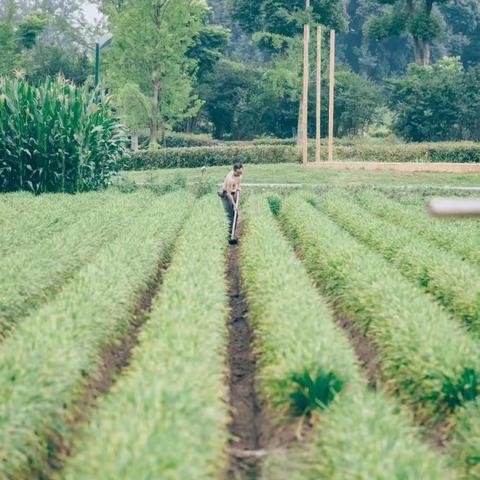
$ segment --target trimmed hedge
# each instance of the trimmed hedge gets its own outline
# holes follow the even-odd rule
[[[139,151],[132,155],[130,159],[124,159],[123,170],[149,170],[167,168],[196,168],[204,166],[218,166],[229,165],[239,161],[250,164],[268,164],[301,162],[300,150],[293,145],[277,144],[262,145],[255,142],[245,142],[220,146],[181,148],[170,148],[154,150]],[[335,161],[396,162],[435,163],[441,162],[454,163],[480,163],[480,143],[467,142],[457,143],[433,143],[417,144],[337,146],[335,152]],[[314,146],[310,145],[310,160],[314,159]]]
[[[238,162],[253,164],[266,164],[296,162],[300,161],[299,153],[296,148],[292,147],[274,146],[244,146],[242,147],[202,147],[192,148],[164,149],[149,151],[143,151],[133,154],[131,158],[124,163],[124,170],[145,170],[167,168],[197,168],[205,166],[219,166],[228,165]]]

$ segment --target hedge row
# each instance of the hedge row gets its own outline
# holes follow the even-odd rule
[[[206,197],[197,204],[176,245],[172,262],[165,276],[159,297],[155,301],[150,317],[140,337],[140,341],[127,374],[120,379],[114,390],[95,413],[77,447],[78,455],[71,460],[62,478],[75,480],[99,478],[106,479],[211,479],[220,477],[226,466],[225,449],[227,438],[228,407],[224,377],[227,336],[226,332],[227,296],[224,279],[226,223],[221,205],[210,197]]]
[[[298,147],[287,145],[266,145],[246,143],[238,145],[189,148],[172,148],[140,151],[133,154],[130,159],[125,159],[122,166],[123,170],[145,170],[165,168],[196,168],[204,166],[216,166],[229,165],[236,162],[256,164],[297,163],[302,161]],[[340,161],[391,162],[438,162],[461,163],[480,163],[480,144],[470,143],[441,143],[437,144],[413,144],[385,146],[377,145],[336,146],[335,160]],[[314,148],[310,146],[310,160],[314,160]]]
[[[406,229],[388,222],[367,211],[354,201],[353,197],[343,191],[333,190],[321,196],[317,206],[336,222],[357,238],[382,254],[386,259],[394,264],[401,273],[424,289],[456,317],[463,321],[475,331],[480,333],[480,272],[456,254],[431,245],[428,241]]]
[[[459,322],[455,322],[444,310],[406,279],[381,257],[360,244],[331,220],[302,199],[292,194],[282,205],[281,216],[284,224],[297,247],[301,249],[308,267],[315,279],[346,313],[352,316],[362,330],[366,331],[378,348],[384,377],[396,394],[427,419],[442,419],[460,406],[477,397],[480,392],[480,354],[476,342]]]
[[[359,479],[375,479],[394,478],[434,480],[454,478],[442,458],[420,442],[418,433],[399,409],[395,401],[388,399],[380,392],[370,393],[351,347],[343,332],[336,326],[330,310],[310,280],[304,267],[283,235],[269,210],[265,197],[255,196],[249,198],[245,207],[246,227],[242,243],[242,273],[245,283],[250,310],[249,317],[253,324],[255,335],[255,348],[259,362],[259,380],[262,397],[267,399],[277,413],[291,406],[298,415],[321,409],[320,423],[314,431],[314,444],[305,449],[307,453],[298,466],[294,454],[271,458],[264,469],[262,477],[272,479],[297,478],[304,480],[323,478],[343,480],[353,475]]]
[[[15,334],[6,339],[0,350],[0,450],[3,456],[0,465],[0,479],[33,478],[32,470],[36,472],[35,478],[43,478],[52,439],[65,439],[71,431],[71,420],[76,411],[80,394],[101,365],[103,350],[114,344],[129,328],[134,307],[156,272],[159,262],[166,261],[191,203],[183,193],[159,198],[150,198],[150,203],[136,215],[128,215],[129,223],[124,230],[124,234],[98,252],[95,261],[83,267],[57,297],[33,313],[18,326]]]
[[[230,165],[236,162],[255,164],[265,164],[298,162],[300,158],[297,149],[293,147],[273,146],[241,146],[236,147],[215,147],[193,148],[165,149],[143,151],[133,154],[130,159],[125,160],[123,167],[126,170],[145,170],[167,168],[198,168],[204,166],[217,166]]]

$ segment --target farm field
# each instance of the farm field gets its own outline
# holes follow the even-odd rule
[[[429,187],[480,187],[480,174],[463,174],[389,171],[360,171],[338,170],[305,170],[301,164],[291,164],[282,164],[246,165],[244,181],[249,184],[288,184],[325,185],[344,187],[366,185],[422,188]],[[171,182],[174,178],[183,177],[190,183],[198,181],[200,174],[200,168],[190,169],[168,169],[145,171],[122,172],[120,178],[130,182],[153,184],[161,184]],[[206,177],[213,183],[218,184],[224,181],[225,167],[208,167]]]
[[[290,182],[328,184],[332,189],[260,192],[246,187],[241,208],[240,243],[229,247],[227,222],[219,197],[196,188],[199,170],[181,171],[193,185],[168,193],[144,189],[122,194],[114,189],[100,193],[34,196],[22,193],[0,195],[0,435],[0,479],[114,479],[151,478],[174,479],[374,479],[480,479],[480,221],[434,220],[426,215],[424,185],[479,185],[476,175],[389,174],[377,172],[305,172],[300,166],[247,166],[246,183],[279,183],[281,173]],[[177,170],[127,174],[128,178],[162,184],[176,180]],[[385,186],[419,185],[414,192],[367,188],[373,183]],[[208,169],[213,182],[220,181],[220,170]],[[362,184],[364,188],[341,188]]]

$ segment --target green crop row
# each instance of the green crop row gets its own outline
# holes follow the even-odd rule
[[[342,191],[332,190],[321,197],[317,206],[353,235],[380,252],[390,261],[408,278],[416,282],[436,299],[454,315],[462,320],[475,331],[480,331],[480,272],[455,254],[432,246],[427,242],[410,231],[381,219],[368,212],[356,203],[353,198]]]
[[[292,195],[282,206],[281,215],[284,224],[295,243],[301,249],[308,267],[315,279],[338,304],[372,339],[379,351],[383,376],[390,388],[417,411],[420,416],[433,420],[443,418],[458,407],[477,397],[480,389],[477,383],[480,376],[480,353],[475,341],[460,324],[451,319],[444,310],[403,277],[383,259],[361,245],[332,221],[302,199]]]
[[[217,479],[227,466],[224,454],[227,440],[226,427],[228,420],[227,395],[224,378],[227,337],[226,333],[227,299],[224,277],[226,224],[221,206],[210,197],[204,197],[195,209],[176,246],[172,262],[165,276],[159,297],[155,301],[150,317],[142,333],[129,370],[95,413],[76,449],[80,453],[67,464],[65,478],[75,480],[96,478],[109,479],[157,478],[166,479]]]
[[[18,253],[20,249],[29,251],[24,255],[34,255],[39,242],[48,237],[52,237],[78,221],[92,209],[100,209],[110,196],[97,193],[87,193],[79,196],[55,194],[47,194],[36,197],[32,195],[24,199],[24,194],[11,194],[11,198],[15,199],[12,207],[13,211],[7,222],[0,212],[0,217],[5,220],[5,225],[0,225],[0,257],[14,253]]]
[[[296,478],[304,480],[322,478],[342,480],[352,475],[359,479],[378,480],[388,478],[421,479],[428,480],[454,478],[441,457],[432,452],[418,440],[418,433],[392,400],[388,400],[381,392],[370,394],[353,352],[345,336],[335,325],[331,312],[308,277],[304,267],[280,231],[263,196],[249,197],[245,208],[246,226],[242,242],[242,274],[249,304],[249,318],[254,328],[261,394],[274,408],[275,413],[281,415],[288,409],[297,414],[307,413],[317,409],[323,410],[314,434],[314,443],[297,464],[296,455],[288,455],[283,459],[275,456],[268,461],[263,473],[263,478],[273,479]]]
[[[255,347],[260,359],[260,373],[263,395],[275,408],[286,409],[292,406],[301,414],[327,405],[344,386],[360,382],[358,366],[347,339],[340,333],[334,323],[327,305],[321,300],[286,240],[281,235],[264,197],[255,196],[249,199],[246,207],[247,225],[242,241],[242,274],[249,304],[249,316],[255,330]]]
[[[421,480],[459,479],[458,473],[449,466],[446,458],[434,452],[418,440],[418,432],[407,419],[407,415],[390,399],[383,394],[364,391],[360,394],[341,396],[320,418],[314,436],[312,445],[302,445],[303,449],[297,448],[287,454],[283,451],[274,454],[264,463],[262,478],[266,480],[316,480],[320,479],[337,480],[353,479],[358,480],[384,480],[388,479]]]
[[[34,312],[19,325],[14,334],[5,340],[0,350],[0,449],[1,455],[0,478],[31,478],[31,471],[43,471],[50,448],[50,441],[68,435],[70,419],[75,412],[82,390],[99,369],[103,350],[113,344],[128,330],[134,309],[150,280],[154,277],[159,263],[167,258],[185,217],[189,204],[184,194],[174,194],[165,198],[153,199],[136,216],[130,216],[122,236],[103,248],[92,263],[85,265],[53,300]]]
[[[106,203],[100,198],[97,206],[85,212],[76,222],[57,234],[40,241],[31,251],[19,250],[3,258],[0,264],[0,334],[3,335],[33,308],[45,301],[70,278],[78,268],[91,260],[102,245],[115,239],[131,221],[131,218],[140,213],[152,200],[153,196],[138,194],[127,196],[117,194],[108,196]]]
[[[368,190],[358,194],[359,201],[363,207],[389,221],[400,225],[436,244],[460,255],[467,260],[480,265],[480,230],[479,225],[464,221],[462,229],[457,228],[456,223],[451,221],[441,221],[427,217],[425,212],[409,206],[400,204],[378,192]]]

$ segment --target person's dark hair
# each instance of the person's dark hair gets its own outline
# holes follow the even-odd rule
[[[243,164],[240,162],[236,162],[238,163],[235,163],[233,167],[234,171],[237,171],[242,169],[243,168]]]

